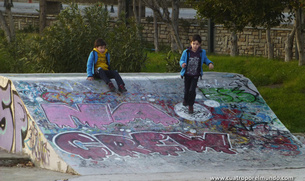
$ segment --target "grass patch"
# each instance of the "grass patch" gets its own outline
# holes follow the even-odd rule
[[[290,89],[280,88],[258,87],[258,89],[261,94],[266,101],[269,106],[277,116],[280,120],[291,132],[300,133],[300,132],[304,133],[305,131],[304,123],[305,121],[304,104],[305,98],[305,94],[299,93],[292,93],[288,90]]]
[[[218,72],[228,72],[241,74],[250,79],[257,88],[260,93],[269,106],[283,124],[293,133],[305,133],[305,82],[305,66],[298,66],[298,61],[285,62],[278,60],[268,60],[267,58],[261,57],[243,56],[233,57],[221,55],[208,55],[209,59],[214,62],[215,68],[213,71]],[[143,72],[166,72],[166,53],[159,53],[149,52],[148,54],[149,60]],[[207,66],[204,66],[204,71],[208,71]]]
[[[142,69],[142,72],[157,72],[159,73],[166,72],[166,53],[157,53],[149,51],[148,53],[147,51],[147,58],[148,58],[145,65],[144,69]]]

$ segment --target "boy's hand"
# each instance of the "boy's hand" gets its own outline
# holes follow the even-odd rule
[[[94,77],[87,77],[87,80],[91,81],[94,80]]]
[[[186,67],[186,63],[183,63],[181,67],[184,68]]]
[[[214,68],[214,66],[211,62],[209,65],[209,70],[215,69]]]

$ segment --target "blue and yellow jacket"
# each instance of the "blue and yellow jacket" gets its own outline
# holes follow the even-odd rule
[[[91,53],[89,55],[87,63],[87,75],[88,77],[92,77],[94,74],[94,69],[96,62],[97,64],[98,57],[98,53],[95,51],[91,51]],[[106,58],[108,66],[110,65],[110,55],[107,51],[106,56]]]

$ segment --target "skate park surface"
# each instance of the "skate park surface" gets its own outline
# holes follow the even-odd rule
[[[98,176],[120,176],[121,180],[128,180],[121,175],[133,175],[134,181],[138,175],[142,180],[150,180],[157,175],[162,175],[169,180],[175,176],[183,180],[205,180],[196,177],[224,175],[231,176],[245,176],[270,175],[271,171],[276,172],[274,177],[286,176],[290,178],[295,173],[299,178],[304,180],[303,174],[305,162],[303,143],[294,136],[281,122],[267,104],[251,81],[242,75],[232,73],[204,72],[203,79],[198,82],[196,101],[194,108],[194,114],[188,114],[188,109],[182,105],[184,84],[178,73],[167,74],[151,73],[122,73],[128,92],[124,93],[117,92],[110,92],[107,85],[102,80],[86,81],[86,74],[81,73],[73,74],[1,74],[0,81],[0,95],[1,99],[0,120],[0,148],[6,150],[11,153],[28,155],[37,167],[56,172],[79,175],[88,180],[92,180]]]

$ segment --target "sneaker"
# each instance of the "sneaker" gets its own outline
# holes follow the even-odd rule
[[[124,85],[122,84],[120,85],[119,86],[119,91],[123,93],[123,92],[127,92],[127,91]]]
[[[108,85],[111,92],[114,92],[115,90],[115,88],[112,82],[109,82]]]
[[[193,106],[190,105],[189,108],[189,114],[193,114],[194,113]]]

